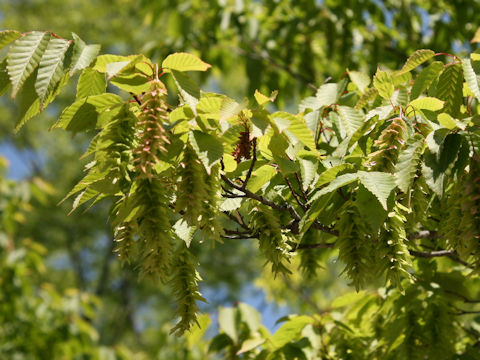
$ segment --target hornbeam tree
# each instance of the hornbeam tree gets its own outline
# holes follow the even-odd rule
[[[110,218],[118,260],[136,265],[140,276],[152,277],[170,285],[177,308],[173,333],[205,331],[206,321],[198,315],[198,301],[206,301],[199,292],[198,262],[190,249],[192,242],[204,243],[202,251],[220,251],[222,241],[255,241],[271,275],[288,279],[291,273],[299,271],[312,278],[321,269],[320,251],[335,251],[356,293],[335,300],[329,308],[314,316],[290,316],[273,336],[255,320],[259,317],[246,304],[220,311],[220,332],[210,344],[211,351],[225,350],[230,358],[415,359],[477,358],[480,333],[478,319],[467,316],[478,312],[478,271],[480,267],[480,84],[480,55],[474,52],[467,59],[423,49],[414,52],[399,71],[378,68],[372,80],[367,74],[349,70],[337,83],[327,82],[300,103],[298,114],[275,110],[275,92],[266,95],[256,91],[252,98],[238,102],[225,95],[201,91],[189,73],[208,70],[211,66],[192,54],[174,52],[157,65],[143,55],[99,55],[100,45],[86,45],[75,33],[69,41],[49,32],[20,33],[12,30],[0,32],[0,48],[9,47],[0,66],[0,96],[9,92],[18,105],[18,117],[12,127],[16,131],[51,104],[72,77],[77,79],[76,96],[51,128],[91,134],[92,140],[84,156],[89,158],[84,177],[64,199],[73,197],[73,211],[107,200],[111,204]]]

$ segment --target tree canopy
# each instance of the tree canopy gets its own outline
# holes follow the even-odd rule
[[[465,47],[452,52],[455,42],[475,33],[472,27],[465,31],[451,24],[463,14],[460,5],[448,16],[436,20],[436,5],[425,0],[400,7],[374,2],[348,7],[342,2],[256,2],[216,3],[203,9],[199,1],[159,4],[145,1],[134,7],[145,14],[143,25],[154,32],[165,27],[165,36],[142,47],[132,46],[139,53],[102,52],[100,45],[84,42],[82,34],[60,35],[51,31],[0,31],[0,93],[15,100],[4,101],[6,113],[15,112],[1,123],[19,135],[13,141],[25,147],[45,148],[31,177],[20,183],[1,177],[0,209],[2,308],[0,315],[6,324],[0,335],[0,344],[10,356],[127,358],[155,356],[173,358],[337,359],[478,358],[479,240],[478,183],[480,162],[479,149],[480,54]],[[213,319],[199,310],[211,291],[226,285],[233,300],[253,277],[271,300],[288,305],[293,313],[279,320],[280,326],[273,331],[262,324],[258,310],[242,301],[233,307],[221,307]],[[151,319],[138,320],[134,307],[149,309],[158,319],[149,329]],[[228,87],[239,65],[244,66],[242,83],[229,94]],[[385,54],[359,41],[382,30],[378,46]],[[49,126],[59,142],[49,149],[41,140]],[[66,278],[61,263],[69,263],[74,280]],[[415,28],[428,22],[437,36],[428,37],[429,28]],[[95,305],[99,299],[114,312],[103,311]],[[35,338],[35,342],[20,342],[18,334]],[[329,16],[340,19],[329,32]],[[149,299],[166,310],[150,310]],[[342,56],[352,63],[330,64]],[[81,153],[85,173],[75,159]],[[51,278],[45,276],[45,267],[53,268]],[[53,254],[46,265],[41,256]],[[328,52],[329,62],[321,61]]]

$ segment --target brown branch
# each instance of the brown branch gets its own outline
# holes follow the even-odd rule
[[[255,164],[257,159],[256,152],[256,139],[253,139],[253,155],[251,163],[245,179],[243,182],[242,189],[246,189],[247,184],[252,174],[253,170]]]
[[[442,257],[444,256],[449,257],[453,255],[456,255],[456,252],[452,250],[440,250],[428,252],[423,251],[409,250],[409,251],[411,255],[416,257],[427,258]]]

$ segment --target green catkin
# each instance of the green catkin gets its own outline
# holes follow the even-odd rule
[[[133,254],[135,250],[134,233],[134,227],[132,223],[124,222],[126,223],[122,223],[114,229],[114,236],[115,248],[114,252],[118,255],[118,257],[123,264],[127,263],[131,263],[134,257]]]
[[[197,324],[197,314],[199,310],[197,305],[197,301],[201,301],[206,302],[199,291],[198,282],[201,278],[196,269],[197,261],[184,244],[181,244],[175,253],[172,265],[174,271],[170,281],[172,292],[177,302],[177,307],[175,312],[175,316],[180,318],[179,322],[171,329],[171,333],[175,333],[177,336],[181,336],[186,331],[190,329],[192,325]]]
[[[346,274],[358,292],[363,287],[371,276],[375,269],[375,263],[372,257],[372,239],[368,238],[361,224],[355,222],[360,218],[351,210],[346,210],[344,214],[337,223],[336,228],[340,232],[336,244],[339,250],[339,260],[346,264],[342,273]]]
[[[290,261],[291,254],[290,252],[291,248],[288,244],[287,237],[282,234],[280,223],[271,209],[264,206],[260,206],[252,211],[254,211],[251,222],[252,225],[258,235],[259,241],[259,246],[260,250],[267,260],[267,263],[271,263],[272,271],[275,277],[279,273],[285,273],[289,274],[290,270],[286,267],[285,263]]]
[[[221,236],[223,235],[223,228],[220,223],[218,217],[219,217],[218,210],[220,204],[221,198],[220,164],[216,164],[211,169],[210,175],[206,174],[205,173],[206,197],[203,203],[201,218],[199,224],[199,229],[200,227],[202,237],[206,239],[211,239],[213,243],[218,242],[222,242]]]
[[[471,159],[469,170],[460,179],[459,183],[452,192],[447,201],[447,219],[443,223],[442,233],[447,240],[449,246],[457,251],[461,258],[466,260],[471,257],[474,257],[473,261],[480,266],[480,235],[479,231],[480,227],[480,156],[476,155]]]
[[[181,179],[177,187],[176,202],[175,210],[181,213],[184,220],[191,226],[199,226],[199,219],[202,214],[204,207],[204,202],[208,200],[208,193],[206,179],[207,174],[204,167],[198,158],[194,150],[188,145],[185,148],[182,161],[178,170],[178,174]]]
[[[172,255],[172,228],[170,222],[170,211],[167,205],[169,201],[166,192],[164,184],[161,180],[155,179],[140,179],[138,184],[136,194],[138,203],[142,205],[138,215],[139,248],[142,256],[141,269],[142,274],[156,277],[158,275],[163,282],[166,282],[169,272]]]
[[[168,133],[164,128],[163,123],[168,121],[167,90],[160,80],[152,80],[150,90],[144,95],[142,104],[140,109],[141,111],[138,121],[136,134],[137,140],[137,146],[134,150],[134,162],[137,172],[151,179],[154,175],[155,166],[160,162],[159,156],[167,152],[166,146],[170,143]]]
[[[407,245],[407,239],[405,229],[406,218],[401,213],[396,205],[388,216],[382,227],[381,233],[378,241],[379,269],[381,272],[385,271],[387,280],[393,285],[402,289],[401,284],[401,279],[406,278],[411,279],[411,275],[408,270],[412,267],[411,258]]]

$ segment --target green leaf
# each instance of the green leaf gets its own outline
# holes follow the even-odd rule
[[[220,121],[224,121],[228,119],[238,115],[248,104],[248,100],[246,97],[240,104],[231,98],[225,97],[222,101],[220,108]]]
[[[328,106],[337,102],[338,96],[338,85],[335,83],[328,83],[322,85],[317,91],[315,97],[308,97],[301,102],[299,108],[300,112],[302,112],[308,108],[315,110],[319,109],[324,106]]]
[[[460,107],[463,102],[463,70],[461,64],[453,64],[446,67],[440,77],[436,89],[435,97],[445,101],[444,107],[444,111],[457,119],[460,115]]]
[[[324,195],[328,194],[342,187],[355,181],[358,177],[358,173],[347,173],[334,178],[334,180],[330,182],[330,184],[323,188],[321,190],[314,194],[310,201],[312,203],[317,199]]]
[[[95,95],[99,95],[104,93],[106,89],[106,79],[105,74],[92,69],[90,68],[84,69],[79,78],[77,86],[76,101],[86,97]]]
[[[241,318],[248,326],[251,334],[257,332],[261,325],[261,315],[256,309],[249,305],[245,303],[240,302],[238,305],[238,308],[240,312]]]
[[[90,45],[86,45],[84,41],[79,38],[74,32],[72,35],[74,42],[72,61],[70,69],[70,76],[72,76],[78,71],[80,71],[88,67],[96,57],[100,50],[100,45],[96,44]]]
[[[433,192],[442,198],[447,181],[458,157],[462,142],[462,136],[458,134],[450,134],[446,136],[441,144],[438,155],[430,151],[427,152],[424,158],[425,159],[423,164],[422,171],[427,184]]]
[[[188,71],[205,71],[209,69],[212,65],[206,63],[194,55],[187,53],[175,53],[168,56],[162,63],[162,71],[169,72],[173,70],[181,72]]]
[[[370,85],[371,81],[370,77],[366,74],[361,72],[347,70],[349,76],[351,80],[359,90],[362,95],[368,87]]]
[[[38,73],[35,85],[36,91],[40,99],[41,104],[43,104],[48,93],[52,91],[56,84],[60,81],[64,74],[63,62],[66,52],[70,45],[70,42],[62,39],[53,38],[49,42],[47,47],[39,63]]]
[[[307,125],[303,116],[300,115],[292,116],[288,118],[290,119],[290,124],[287,130],[292,134],[301,142],[311,150],[316,151],[316,147],[314,138],[314,134]],[[288,132],[287,134],[288,137]]]
[[[468,85],[468,86],[475,96],[478,102],[479,100],[480,102],[480,89],[477,76],[472,66],[471,62],[469,58],[467,58],[462,61],[462,65],[465,79]]]
[[[363,124],[365,117],[362,111],[346,106],[339,106],[338,111],[339,119],[342,126],[348,136],[352,136]]]
[[[213,165],[220,161],[223,155],[223,146],[220,140],[216,137],[212,135],[196,130],[189,132],[189,141],[195,151],[205,167],[208,173],[210,174],[210,170]]]
[[[236,353],[237,356],[242,354],[243,353],[250,351],[265,343],[266,339],[262,338],[258,338],[254,339],[248,339],[243,342],[240,348]]]
[[[98,95],[90,96],[86,98],[80,99],[75,102],[69,107],[65,108],[56,124],[53,125],[52,128],[61,128],[67,130],[67,131],[78,132],[93,128],[95,127],[97,120],[99,114],[106,111],[113,106],[123,104],[123,100],[117,95],[108,93]]]
[[[391,192],[395,189],[396,185],[394,176],[388,173],[378,172],[371,172],[359,171],[357,174],[360,181],[365,187],[368,190],[374,195],[382,205],[385,210],[387,210],[387,200]]]
[[[225,332],[236,344],[238,340],[238,336],[236,328],[237,314],[237,309],[229,307],[222,307],[219,309],[218,318],[219,326],[220,330]]]
[[[10,84],[10,80],[8,75],[7,66],[7,60],[5,57],[2,62],[0,64],[0,96],[4,95],[8,89]]]
[[[424,110],[433,111],[437,111],[443,108],[445,102],[434,97],[422,97],[411,101],[408,105],[416,109],[421,111]],[[412,109],[408,109],[407,117],[408,115],[409,117],[414,110]]]
[[[411,99],[415,99],[428,88],[429,88],[432,83],[439,75],[443,69],[444,65],[443,62],[435,61],[427,67],[420,72],[415,81],[411,89],[411,96],[410,94]]]
[[[382,207],[377,198],[368,190],[361,184],[359,184],[359,188],[356,192],[355,198],[355,204],[358,209],[359,213],[362,214],[362,220],[370,227],[372,236],[376,237],[378,234],[380,228],[383,224],[388,215],[388,211]]]
[[[270,96],[271,97],[268,97],[257,90],[256,89],[254,96],[258,104],[262,106],[269,102],[274,102],[278,93],[278,91],[273,91]]]
[[[209,327],[211,322],[211,317],[207,314],[200,314],[197,318],[197,323],[193,325],[190,331],[185,333],[185,335],[187,342],[188,349],[192,350],[196,346],[203,336]]]
[[[405,146],[401,151],[398,158],[398,161],[395,168],[395,181],[400,190],[407,194],[414,178],[420,161],[420,156],[423,151],[424,145],[425,143],[423,138],[419,133],[414,136],[409,138]]]
[[[7,46],[17,39],[23,35],[19,32],[14,30],[3,30],[5,31],[0,31],[0,50]]]
[[[110,70],[115,70],[115,67],[119,67],[119,63],[121,66],[120,70],[130,63],[135,56],[136,55],[129,56],[125,56],[108,54],[104,54],[97,57],[93,66],[93,69],[103,73],[107,73],[109,64],[115,63],[118,65]]]
[[[196,228],[192,226],[191,226],[182,218],[181,218],[174,224],[173,228],[175,232],[175,233],[180,239],[184,241],[188,249],[188,247],[190,247],[191,242],[193,239],[194,234],[196,230]]]
[[[365,297],[366,293],[364,290],[357,292],[352,292],[342,295],[338,297],[331,303],[331,307],[334,308],[344,307],[352,304],[357,302],[361,300]]]
[[[405,64],[402,68],[397,74],[399,75],[403,73],[408,72],[414,69],[423,63],[427,61],[435,56],[435,52],[431,50],[427,49],[420,49],[416,51],[407,59],[407,60]]]
[[[353,165],[348,163],[343,163],[345,164],[340,164],[329,168],[320,174],[320,175],[315,186],[318,188],[319,187],[334,180],[337,176],[339,172],[349,169],[353,169]]]
[[[14,98],[27,79],[31,75],[38,65],[47,46],[50,39],[50,33],[33,31],[33,32],[29,33],[16,41],[9,50],[7,59],[8,65],[7,67],[12,86],[12,98]]]
[[[386,72],[379,69],[377,69],[377,71],[374,77],[373,82],[375,89],[377,89],[380,96],[386,99],[389,99],[393,94],[394,89],[394,85],[392,80],[391,75]]]
[[[313,318],[309,316],[296,316],[291,318],[286,322],[272,335],[268,341],[268,343],[273,351],[282,347],[288,343],[296,341],[300,335],[303,329],[306,326],[313,323]]]
[[[123,90],[135,94],[140,94],[149,90],[151,86],[149,78],[139,74],[130,74],[128,75],[116,76],[110,80],[110,83]]]
[[[179,91],[179,93],[184,102],[190,106],[192,110],[196,113],[196,105],[198,104],[200,96],[200,90],[197,84],[186,74],[173,70],[172,73],[175,83]]]
[[[269,181],[277,174],[277,170],[273,166],[269,165],[264,165],[253,171],[251,177],[248,182],[247,189],[253,192],[257,192],[264,185]]]

